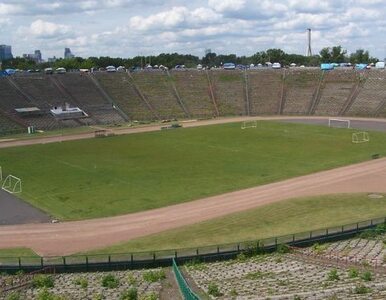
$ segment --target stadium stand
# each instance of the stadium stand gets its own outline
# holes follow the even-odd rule
[[[171,81],[172,79],[175,84],[177,90],[182,100],[193,117],[198,118],[210,118],[216,115],[216,110],[211,95],[208,80],[206,75],[204,71],[190,70],[174,70],[170,72]]]
[[[314,109],[311,113],[317,115],[328,115],[332,116],[340,114],[353,93],[359,80],[358,72],[349,68],[348,70],[337,70],[327,71],[324,75],[320,90],[319,99]]]
[[[239,70],[231,71],[218,70],[214,70],[209,73],[211,83],[212,83],[214,97],[216,101],[220,116],[244,115],[248,113],[246,113],[245,97],[245,89],[244,72]]]
[[[386,74],[384,70],[371,70],[371,72],[368,72],[367,77],[364,82],[363,86],[358,96],[347,113],[348,115],[359,116],[385,116],[386,114],[385,112],[382,113],[384,104],[386,99],[386,87],[384,83],[386,79]]]
[[[130,79],[126,73],[109,73],[99,72],[92,75],[97,79],[101,86],[127,116],[130,120],[147,121],[158,119],[140,97],[132,84]]]
[[[285,101],[285,105],[283,110],[283,114],[288,115],[306,115],[311,104],[317,89],[320,76],[321,76],[321,71],[317,69],[308,69],[304,70],[300,69],[291,69],[287,72],[285,80],[286,88]]]
[[[283,72],[279,70],[249,70],[248,73],[248,86],[249,100],[251,108],[251,114],[254,115],[270,114],[270,115],[279,113],[282,98],[283,76]]]
[[[20,127],[34,126],[38,129],[46,130],[100,124],[119,124],[126,121],[148,122],[165,119],[207,118],[237,115],[320,115],[337,116],[335,115],[386,117],[386,88],[384,84],[386,74],[384,70],[369,70],[361,71],[350,69],[341,69],[325,71],[315,68],[295,68],[275,70],[265,68],[244,71],[238,70],[191,70],[187,69],[166,71],[156,70],[139,71],[134,73],[118,72],[111,73],[97,72],[88,74],[74,73],[48,75],[23,73],[0,78],[0,91],[2,99],[0,103],[0,113],[7,118],[3,122],[2,131],[12,130],[13,126]],[[87,115],[78,119],[66,120],[57,119],[51,115],[50,109],[65,104],[82,109]]]
[[[0,104],[2,109],[8,112],[14,112],[15,107],[16,108],[27,107],[35,106],[31,102],[24,97],[9,81],[8,77],[4,77],[0,78],[0,87],[1,99]]]
[[[132,74],[132,78],[136,85],[148,102],[151,107],[157,112],[157,114],[161,119],[186,118],[187,116],[184,110],[174,92],[172,84],[169,82],[173,79],[167,75],[164,71],[158,70],[152,70],[148,71],[147,70],[140,72],[135,72]]]
[[[42,130],[48,130],[59,129],[69,127],[79,127],[81,124],[73,122],[65,122],[56,119],[51,115],[49,111],[52,107],[57,106],[64,105],[64,103],[69,103],[74,106],[74,102],[68,97],[61,92],[52,80],[50,76],[42,76],[38,74],[31,75],[25,76],[16,76],[12,77],[13,84],[14,88],[28,100],[29,104],[21,107],[36,107],[40,109],[39,114],[24,114],[22,117],[28,126],[33,126],[37,129]]]
[[[27,127],[28,126],[33,126],[38,129],[47,130],[62,128],[61,124],[43,110],[48,108],[47,106],[43,108],[42,113],[38,115],[29,115],[19,116],[15,109],[22,108],[27,108],[36,107],[40,108],[37,100],[31,96],[27,97],[25,91],[23,93],[15,80],[16,79],[12,79],[8,78],[0,78],[0,93],[2,96],[2,101],[0,101],[0,107],[4,115],[7,115],[9,119],[10,119],[17,123],[21,126]],[[40,90],[37,88],[35,89],[38,91]],[[44,88],[41,89],[44,91]],[[46,102],[42,102],[43,104]]]
[[[25,127],[25,124],[18,122],[11,117],[9,116],[4,112],[0,110],[0,136],[3,135],[14,133],[18,133],[25,130],[22,129]]]
[[[90,118],[86,120],[79,119],[82,123],[84,120],[88,124],[110,124],[114,123],[117,124],[122,123],[126,120],[113,108],[114,103],[109,102],[95,85],[93,81],[89,77],[89,75],[81,75],[78,73],[68,73],[65,75],[53,75],[51,76],[58,84],[61,88],[69,97],[75,105],[82,109],[88,114]]]
[[[70,99],[61,93],[54,83],[50,80],[50,76],[45,76],[32,74],[28,76],[16,76],[12,77],[15,83],[26,97],[33,101],[34,105],[42,109],[50,110],[54,106],[58,106],[62,105],[66,102],[74,105]]]

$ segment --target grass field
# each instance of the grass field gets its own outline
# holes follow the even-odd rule
[[[13,257],[32,256],[30,257],[37,256],[37,255],[35,252],[30,249],[26,248],[11,248],[7,249],[0,249],[0,258]]]
[[[343,225],[386,216],[386,197],[379,199],[371,199],[365,194],[342,194],[307,198],[293,199],[260,207],[249,211],[237,213],[224,217],[151,235],[114,246],[89,252],[90,254],[111,253],[120,253],[201,247],[246,241],[250,241],[267,238]]]
[[[0,149],[0,163],[4,173],[10,173],[23,179],[23,192],[20,197],[51,214],[56,218],[67,220],[99,217],[116,215],[155,208],[258,185],[370,159],[372,153],[386,154],[386,133],[371,132],[371,143],[351,144],[351,130],[296,124],[288,124],[260,121],[257,128],[241,130],[238,123],[153,132],[97,139],[82,140],[50,144]]]

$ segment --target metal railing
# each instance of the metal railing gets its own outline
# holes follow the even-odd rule
[[[191,289],[187,283],[180,270],[179,269],[177,264],[174,258],[172,260],[173,264],[172,266],[175,277],[181,293],[185,300],[200,300],[200,299]]]
[[[45,257],[33,256],[7,257],[0,257],[0,271],[15,272],[22,270],[28,272],[47,267],[55,267],[57,272],[101,271],[106,270],[149,268],[167,266],[171,266],[174,258],[179,263],[183,263],[194,259],[198,259],[202,261],[213,261],[233,258],[244,251],[255,247],[266,252],[277,250],[278,245],[285,244],[292,246],[302,247],[309,246],[317,242],[335,241],[352,237],[362,232],[375,227],[380,224],[386,224],[386,218],[378,218],[345,225],[274,237],[251,241],[245,241],[241,242],[182,249],[172,249],[168,250],[124,253],[110,254],[83,255],[63,256],[49,256]]]

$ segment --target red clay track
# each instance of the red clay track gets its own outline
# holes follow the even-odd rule
[[[29,247],[41,255],[67,255],[82,251],[103,247],[146,235],[226,215],[234,212],[246,210],[266,204],[295,197],[339,193],[374,192],[386,192],[386,158],[385,158],[312,174],[262,186],[211,197],[181,204],[122,216],[81,221],[52,224],[32,224],[5,226],[0,226],[0,248],[17,247]],[[239,119],[231,119],[232,122]]]

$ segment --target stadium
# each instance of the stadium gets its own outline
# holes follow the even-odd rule
[[[185,285],[184,298],[191,299],[210,297],[225,299],[369,299],[384,299],[386,294],[384,250],[385,197],[386,91],[384,70],[357,70],[345,67],[325,72],[317,68],[262,69],[251,70],[148,70],[133,72],[109,72],[50,74],[22,73],[0,78],[0,172],[1,186],[0,269],[12,273],[22,269],[28,273],[22,279],[31,285],[37,273],[55,270],[60,273],[55,280],[61,288],[46,287],[66,299],[93,299],[97,291],[109,299],[120,299],[125,290],[135,285],[127,277],[134,278],[139,292],[163,299],[179,299],[178,285]],[[0,300],[17,291],[25,298],[38,299],[33,289],[23,289],[19,277],[0,281]],[[94,271],[112,270],[121,283],[121,288],[98,291]],[[185,267],[174,266],[178,284],[146,279],[150,271],[170,281],[170,268],[163,274],[156,267],[171,267],[172,259]],[[71,275],[88,281],[89,287],[79,291],[79,283],[72,282]],[[64,274],[88,270],[82,275]]]

